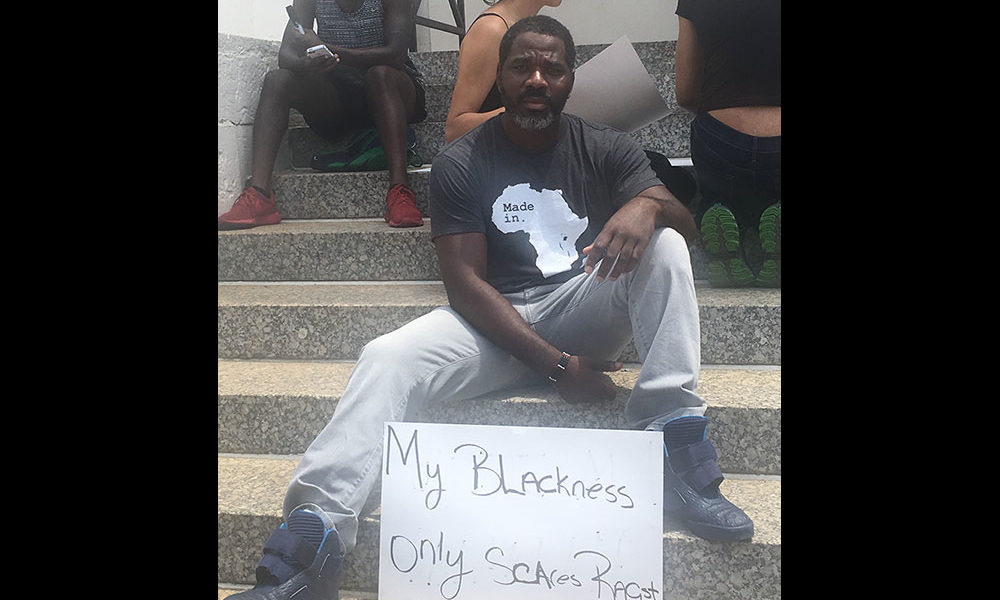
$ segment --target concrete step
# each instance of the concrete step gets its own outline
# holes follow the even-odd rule
[[[275,197],[279,212],[284,220],[321,219],[382,218],[384,214],[386,194],[390,186],[388,171],[377,171],[346,173],[327,173],[306,169],[292,169],[276,173],[273,179]],[[429,167],[408,169],[408,184],[415,193],[417,206],[426,217],[427,211],[427,200],[429,196]]]
[[[275,174],[273,181],[275,196],[279,212],[284,220],[372,218],[381,219],[384,214],[386,193],[391,185],[387,170],[378,171],[339,173],[321,172],[306,168],[284,170]],[[408,183],[416,196],[416,205],[426,217],[428,207],[430,166],[408,168]],[[692,171],[691,166],[678,162],[685,170]]]
[[[288,221],[272,226],[218,233],[218,281],[317,281],[398,280],[402,279],[437,280],[440,276],[434,247],[430,240],[430,224],[428,219],[422,228],[391,228],[381,219],[322,221]]]
[[[430,219],[425,219],[425,226],[413,228],[394,228],[387,226],[382,218],[373,219],[323,220],[286,220],[277,225],[243,230],[218,232],[217,269],[219,281],[336,281],[437,280],[441,277],[432,240]],[[707,259],[699,240],[689,247],[695,279],[707,279]]]
[[[689,131],[694,115],[680,109],[632,133],[633,136],[642,148],[659,152],[670,158],[690,156],[690,146]],[[287,137],[290,151],[291,167],[296,168],[310,168],[312,156],[318,152],[337,147],[346,142],[339,140],[328,141],[319,136],[304,124],[300,119],[291,119]],[[430,165],[434,157],[445,145],[444,130],[444,119],[435,121],[429,119],[412,125],[416,135],[416,150],[422,157],[424,164]]]
[[[301,454],[331,418],[355,363],[346,361],[290,361],[218,360],[218,452],[245,454]],[[707,402],[712,439],[719,450],[721,467],[725,472],[777,475],[781,474],[781,367],[706,366],[701,373],[698,391]],[[459,402],[443,399],[411,419],[423,422],[614,429],[629,429],[623,412],[641,365],[629,364],[621,371],[610,374],[619,392],[612,402],[590,405],[569,405],[550,386],[528,387]]]
[[[688,533],[676,522],[665,520],[663,540],[664,558],[664,596],[676,599],[716,599],[721,597],[780,598],[781,530],[781,483],[779,478],[743,478],[731,475],[723,484],[722,491],[755,521],[755,535],[751,541],[735,543],[707,542]],[[281,509],[285,488],[298,461],[297,457],[273,457],[219,456],[218,461],[219,486],[218,491],[218,581],[229,584],[252,583],[254,566],[259,559],[261,548],[269,533],[281,523]],[[345,557],[341,583],[343,588],[368,592],[377,592],[379,557],[378,553],[380,517],[377,500],[372,500],[362,514],[357,548]],[[739,596],[726,595],[730,589]]]
[[[339,590],[339,600],[378,600],[378,595],[374,592],[362,592],[346,590]],[[218,600],[224,600],[237,593],[252,587],[250,584],[239,585],[233,584],[220,584],[218,591]]]
[[[366,342],[448,302],[441,282],[390,282],[298,283],[218,283],[218,358],[311,359],[355,360]],[[697,285],[701,325],[703,364],[781,365],[781,289],[720,289]],[[620,358],[625,362],[640,362],[631,347]]]

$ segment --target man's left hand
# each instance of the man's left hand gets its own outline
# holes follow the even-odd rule
[[[651,198],[638,196],[627,203],[612,216],[590,246],[582,250],[588,257],[583,267],[589,275],[600,262],[597,272],[597,281],[602,281],[606,278],[612,281],[636,267],[655,230],[656,222],[657,201]]]

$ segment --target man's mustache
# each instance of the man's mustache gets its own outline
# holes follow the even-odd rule
[[[518,99],[519,101],[523,100],[527,98],[535,97],[543,99],[549,103],[551,103],[552,98],[548,90],[542,89],[529,89],[524,92],[520,95]]]

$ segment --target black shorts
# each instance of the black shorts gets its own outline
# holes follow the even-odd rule
[[[370,103],[365,91],[364,72],[354,67],[342,65],[334,69],[329,76],[339,94],[343,107],[342,123],[351,126],[342,128],[337,131],[329,131],[306,120],[311,128],[323,137],[334,140],[342,136],[346,129],[361,129],[375,126],[370,110]],[[402,70],[413,80],[416,92],[416,113],[407,123],[419,123],[427,118],[425,89],[422,76],[408,59]]]

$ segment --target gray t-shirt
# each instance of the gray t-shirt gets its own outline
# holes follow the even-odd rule
[[[434,159],[431,172],[429,210],[433,238],[454,233],[484,233],[487,241],[487,281],[503,294],[544,284],[561,283],[582,272],[585,255],[580,251],[592,243],[610,217],[623,205],[644,190],[662,184],[651,168],[646,154],[627,133],[564,113],[561,118],[558,142],[551,148],[537,153],[514,146],[503,133],[500,114],[446,146]]]

